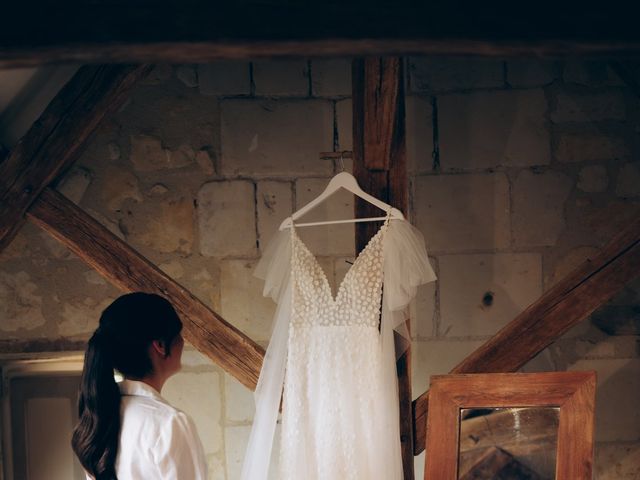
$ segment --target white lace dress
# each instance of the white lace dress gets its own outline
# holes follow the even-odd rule
[[[241,477],[247,480],[264,479],[268,477],[272,445],[281,393],[284,389],[278,475],[279,480],[378,480],[402,480],[393,328],[403,325],[406,318],[403,312],[420,284],[436,279],[429,264],[422,236],[406,221],[388,219],[360,253],[340,284],[334,298],[328,279],[316,258],[296,233],[295,227],[281,233],[267,250],[256,271],[266,281],[265,292],[279,302],[272,335],[256,392],[256,414]]]

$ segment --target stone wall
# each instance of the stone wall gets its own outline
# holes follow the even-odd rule
[[[430,375],[448,371],[580,262],[589,257],[640,210],[640,165],[638,159],[639,100],[603,62],[412,58],[407,63],[407,145],[410,175],[411,220],[424,232],[439,282],[421,288],[413,307],[413,367],[415,397],[427,388]],[[318,194],[341,166],[319,157],[322,151],[351,149],[350,61],[344,59],[228,62],[194,66],[159,66],[117,114],[99,130],[85,154],[57,188],[248,335],[266,346],[274,304],[261,296],[262,284],[251,275],[258,258],[283,218]],[[13,348],[44,341],[72,348],[95,328],[100,310],[119,293],[72,254],[29,223],[0,256],[0,341]],[[596,469],[598,479],[631,479],[640,474],[640,415],[635,407],[640,394],[640,346],[637,335],[608,335],[586,320],[525,367],[525,371],[595,369],[599,374]],[[184,371],[169,381],[163,394],[194,417],[207,452],[212,479],[237,479],[253,415],[252,394],[204,357],[189,347],[184,354]],[[303,239],[317,255],[335,290],[353,256],[353,226],[333,226],[303,230]],[[315,218],[349,217],[353,199],[339,194],[313,214]],[[615,299],[610,307],[640,304],[640,283],[634,283]],[[422,471],[423,455],[416,459],[417,471]]]

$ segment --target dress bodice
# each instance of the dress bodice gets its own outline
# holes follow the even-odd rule
[[[299,326],[334,326],[365,325],[378,328],[383,278],[383,242],[388,223],[388,218],[383,225],[356,258],[337,289],[334,299],[328,278],[318,261],[292,227],[292,260],[293,308],[291,324]]]

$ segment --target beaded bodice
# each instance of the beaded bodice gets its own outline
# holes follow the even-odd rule
[[[291,324],[295,326],[334,326],[363,325],[377,327],[379,320],[383,271],[383,239],[388,226],[389,218],[388,216],[383,225],[356,258],[338,287],[335,298],[333,297],[328,278],[318,261],[292,227],[292,252],[293,312]]]

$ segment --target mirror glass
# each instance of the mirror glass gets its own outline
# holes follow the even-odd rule
[[[525,408],[498,408],[460,409],[460,424],[458,456],[458,480],[492,479],[497,480],[548,480],[555,479],[559,416],[559,407],[529,407]]]

